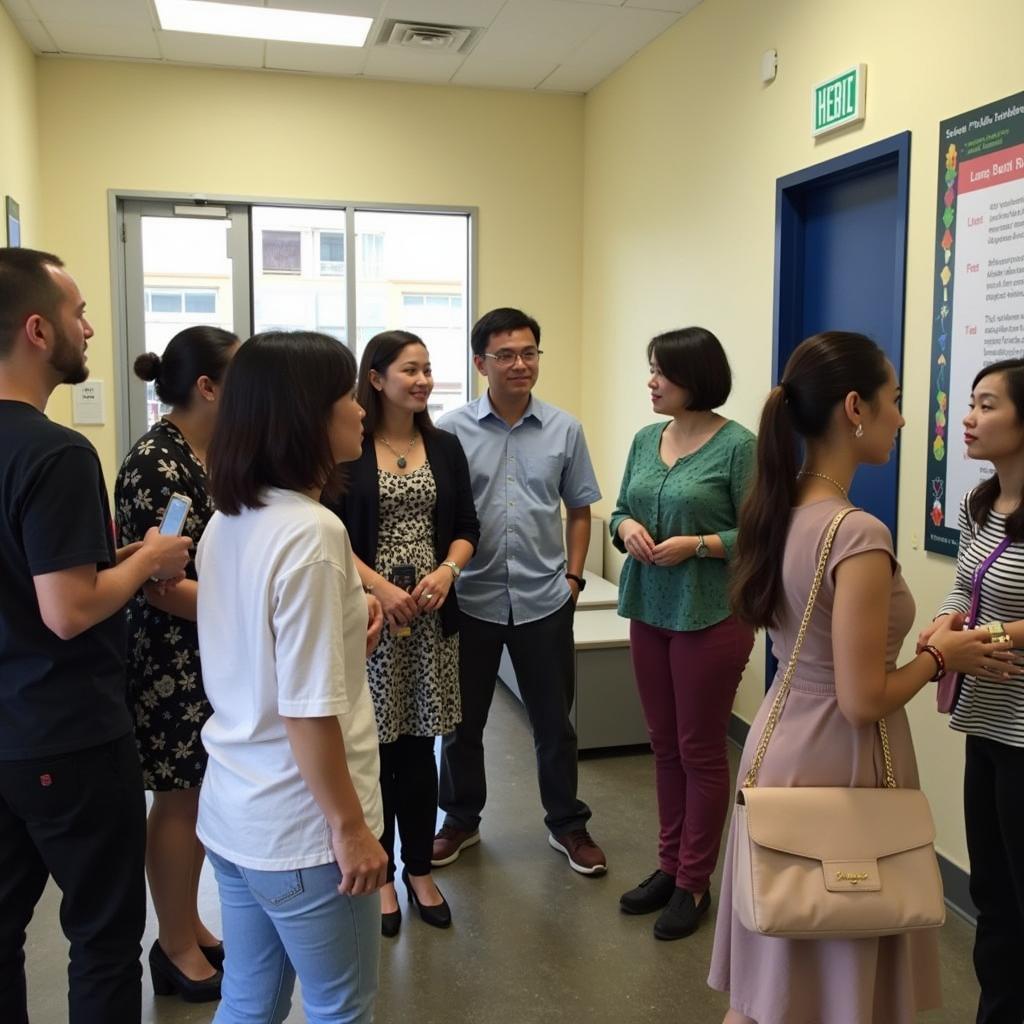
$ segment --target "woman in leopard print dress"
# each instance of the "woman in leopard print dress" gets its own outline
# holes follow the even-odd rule
[[[480,537],[466,459],[458,439],[434,427],[426,407],[433,387],[428,350],[417,336],[404,331],[387,331],[372,338],[365,350],[360,367],[359,400],[366,412],[363,457],[347,466],[348,484],[345,495],[333,507],[347,526],[363,585],[382,601],[387,627],[368,665],[368,681],[373,698],[380,743],[381,783],[386,828],[380,841],[389,855],[388,884],[381,890],[383,934],[396,935],[401,919],[394,886],[396,820],[402,843],[403,881],[424,922],[446,928],[452,919],[448,905],[432,880],[430,859],[438,799],[434,739],[454,728],[461,718],[458,676],[458,611],[453,583],[471,556]],[[409,577],[409,590],[392,582],[398,568]]]

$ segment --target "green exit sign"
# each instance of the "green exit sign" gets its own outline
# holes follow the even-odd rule
[[[866,64],[859,64],[814,87],[812,108],[813,137],[865,119]]]

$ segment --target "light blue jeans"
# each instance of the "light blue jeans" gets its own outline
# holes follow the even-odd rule
[[[241,867],[208,850],[218,883],[226,957],[221,1001],[213,1024],[281,1024],[289,1013],[296,974],[301,984],[302,1000],[308,1024],[370,1024],[377,990],[380,935],[380,894],[349,897],[337,893],[341,875],[336,863],[289,871],[264,871]]]

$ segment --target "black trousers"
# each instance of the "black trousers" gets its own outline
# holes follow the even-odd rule
[[[573,631],[574,604],[570,598],[561,609],[542,619],[521,625],[489,623],[460,613],[460,684],[463,718],[456,730],[443,738],[439,802],[446,815],[446,823],[460,829],[476,830],[487,798],[483,736],[495,688],[502,650],[507,646],[533,732],[539,787],[547,828],[556,835],[584,826],[592,811],[577,796],[577,738],[569,717],[575,690]]]
[[[388,856],[388,882],[395,878],[395,860],[394,853],[396,822],[402,845],[402,861],[410,875],[420,876],[431,873],[431,852],[435,827],[438,790],[437,768],[434,756],[434,738],[402,735],[396,741],[380,745],[380,777],[384,822],[384,830],[380,841]]]
[[[966,831],[971,869],[970,894],[979,912],[973,961],[981,989],[977,1024],[1022,1024],[1024,1020],[1024,749],[974,736],[966,737],[965,804]]]
[[[62,891],[60,921],[70,943],[69,1024],[138,1024],[141,1016],[141,940],[145,923],[145,801],[141,770],[134,737],[130,734],[111,743],[68,754],[16,762],[0,762],[0,1019],[6,1024],[27,1024],[24,942],[26,928],[50,875]]]

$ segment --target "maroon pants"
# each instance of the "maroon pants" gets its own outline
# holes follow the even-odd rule
[[[632,619],[630,630],[631,652],[637,685],[654,754],[659,815],[659,868],[675,878],[678,887],[697,894],[706,890],[717,860],[731,792],[727,755],[727,728],[736,690],[753,645],[753,630],[731,617],[706,629],[684,632],[661,629]]]

